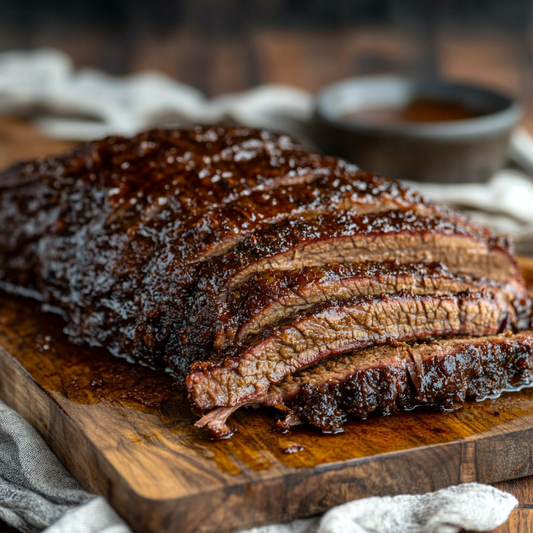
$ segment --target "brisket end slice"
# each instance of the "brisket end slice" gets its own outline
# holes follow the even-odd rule
[[[409,409],[422,405],[439,406],[446,409],[458,408],[467,400],[480,400],[498,395],[503,391],[533,385],[533,331],[527,331],[512,335],[505,335],[489,338],[459,338],[409,346],[387,346],[363,351],[321,363],[290,378],[278,386],[273,386],[269,394],[264,400],[265,405],[285,405],[290,408],[279,425],[286,428],[296,424],[309,423],[325,431],[337,431],[349,417],[365,418],[372,412],[386,415],[397,409]]]
[[[280,384],[271,386],[269,392],[257,401],[263,405],[276,407],[281,412],[280,427],[287,429],[295,425],[310,424],[326,432],[338,432],[350,417],[365,418],[371,413],[386,415],[396,410],[409,409],[422,405],[437,406],[447,409],[457,408],[467,400],[480,400],[498,395],[503,391],[533,385],[533,331],[525,331],[514,335],[506,334],[490,337],[438,340],[410,345],[401,343],[362,350],[324,361],[285,378]],[[207,414],[196,425],[200,427],[208,426],[213,436],[221,437],[231,431],[225,422],[236,408],[219,408]]]
[[[468,292],[445,296],[420,296],[404,291],[396,295],[361,298],[339,302],[332,302],[295,315],[288,320],[264,329],[259,335],[250,337],[242,344],[221,352],[219,356],[206,362],[194,362],[187,380],[188,392],[193,403],[200,409],[211,409],[217,407],[230,407],[255,400],[265,394],[272,383],[279,383],[288,375],[304,367],[341,353],[396,341],[411,341],[422,338],[459,335],[482,336],[497,334],[510,326],[514,320],[514,309],[499,294],[486,291],[479,293]]]

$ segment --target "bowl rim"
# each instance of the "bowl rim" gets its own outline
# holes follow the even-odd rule
[[[456,140],[462,138],[483,137],[492,136],[509,130],[517,124],[522,115],[523,108],[516,98],[499,91],[480,85],[445,80],[441,78],[423,78],[389,75],[374,75],[348,78],[327,86],[319,92],[315,100],[314,115],[322,122],[346,131],[370,134],[386,134],[404,137],[442,139]],[[439,89],[468,94],[472,97],[477,95],[500,100],[502,109],[476,117],[466,119],[428,123],[377,124],[368,124],[345,120],[330,112],[334,99],[338,97],[340,91],[349,91],[351,86],[356,86],[360,90],[379,85],[392,85],[390,83],[410,88],[414,92],[418,91],[431,92]],[[455,100],[461,101],[460,97]]]

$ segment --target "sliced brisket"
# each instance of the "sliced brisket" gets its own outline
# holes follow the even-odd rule
[[[401,263],[428,261],[443,263],[452,271],[479,277],[484,276],[503,283],[521,278],[508,240],[498,236],[488,238],[485,230],[446,217],[420,215],[412,210],[400,210],[383,213],[360,215],[348,212],[315,216],[312,220],[287,220],[280,224],[263,228],[241,242],[230,252],[207,262],[199,273],[211,282],[215,278],[217,289],[221,286],[230,289],[250,276],[264,270],[292,270],[303,267],[342,263],[397,261]]]
[[[188,218],[185,222],[181,240],[184,258],[190,261],[202,261],[230,250],[239,242],[262,227],[295,218],[308,219],[320,214],[349,209],[358,214],[363,214],[409,208],[426,215],[450,215],[447,211],[438,206],[426,203],[419,195],[403,188],[392,181],[367,172],[355,171],[339,167],[326,176],[317,175],[314,180],[294,185],[282,185],[266,190],[251,191],[249,195],[242,195],[233,201],[207,210],[201,215]]]
[[[473,278],[469,276],[453,274],[444,265],[432,263],[401,264],[391,261],[380,263],[351,263],[313,267],[305,267],[291,271],[281,271],[267,270],[252,276],[234,288],[229,294],[220,320],[214,323],[213,329],[220,325],[215,344],[216,348],[224,348],[236,340],[241,342],[250,334],[258,334],[264,327],[298,312],[329,301],[336,301],[359,297],[398,293],[403,290],[409,290],[418,295],[443,295],[469,290],[478,291],[485,287],[498,288],[498,284],[485,278]],[[511,302],[523,299],[525,295],[522,283],[514,281],[501,287],[503,296]],[[515,306],[521,307],[518,301]]]
[[[17,164],[0,174],[0,285],[10,290],[26,291],[61,310],[66,320],[66,331],[74,342],[105,346],[114,353],[152,366],[170,369],[179,380],[187,377],[190,397],[199,409],[226,408],[212,415],[220,420],[243,402],[260,401],[272,386],[301,368],[348,351],[394,342],[458,335],[482,336],[530,324],[530,306],[509,240],[471,223],[459,214],[425,201],[418,193],[338,159],[307,152],[301,144],[284,135],[244,128],[215,126],[172,131],[154,130],[128,139],[113,137],[84,145],[66,155]]]
[[[399,409],[409,409],[422,405],[440,406],[447,409],[459,407],[466,400],[479,400],[499,394],[503,391],[533,385],[533,331],[526,331],[513,335],[506,334],[490,337],[437,340],[422,344],[397,344],[362,350],[324,361],[287,377],[278,385],[272,385],[268,393],[258,401],[264,405],[278,407],[283,417],[279,425],[286,429],[294,425],[309,423],[327,432],[337,432],[350,416],[364,418],[374,412],[385,415]],[[226,423],[227,418],[236,408],[221,408],[210,412],[198,422],[198,426],[207,425],[215,436],[223,436],[230,431]]]
[[[174,131],[154,130],[129,139],[114,137],[86,144],[67,155],[18,164],[0,174],[0,281],[5,288],[24,287],[34,290],[43,300],[62,309],[68,321],[67,331],[74,342],[105,346],[117,355],[125,355],[153,366],[165,366],[165,358],[172,354],[174,371],[186,375],[191,357],[206,356],[205,350],[187,354],[182,348],[187,341],[183,324],[188,302],[195,299],[194,288],[200,276],[198,261],[228,250],[245,236],[274,221],[285,221],[293,216],[308,217],[348,207],[366,212],[409,206],[425,214],[440,209],[424,203],[420,195],[390,180],[360,171],[342,160],[309,153],[287,136],[243,128],[208,127]],[[212,276],[208,268],[203,275]]]
[[[230,252],[205,262],[199,271],[197,289],[188,301],[187,320],[183,327],[181,339],[183,343],[179,350],[181,360],[192,361],[204,358],[206,352],[212,352],[218,336],[217,346],[224,346],[227,300],[232,291],[240,294],[237,286],[265,271],[292,271],[306,267],[353,263],[379,263],[390,261],[406,264],[428,261],[443,263],[451,273],[460,273],[475,277],[483,277],[498,282],[523,286],[516,262],[507,241],[498,237],[487,238],[486,231],[450,218],[422,216],[409,210],[365,215],[358,215],[350,212],[317,216],[311,220],[289,220],[277,225],[259,230],[241,242]],[[138,336],[143,336],[148,329],[141,329]]]
[[[496,334],[512,325],[514,320],[514,310],[499,293],[486,290],[480,293],[468,292],[445,296],[417,296],[406,290],[396,295],[361,298],[328,303],[294,315],[288,320],[266,328],[260,334],[248,337],[246,341],[221,352],[207,361],[193,363],[187,382],[190,398],[198,408],[229,407],[252,401],[266,394],[271,384],[280,382],[288,375],[319,360],[357,349],[399,341],[409,341],[436,336],[457,335],[483,336]]]

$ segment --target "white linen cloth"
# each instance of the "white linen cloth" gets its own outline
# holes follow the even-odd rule
[[[252,529],[242,533],[437,533],[457,533],[462,530],[475,531],[491,531],[506,521],[507,517],[517,504],[516,499],[511,495],[489,486],[475,483],[467,483],[420,495],[402,495],[391,497],[375,497],[357,500],[341,505],[330,510],[320,519],[298,520],[286,525],[275,525]]]
[[[33,52],[16,52],[0,54],[0,112],[31,114],[36,123],[46,134],[63,139],[84,140],[115,134],[131,135],[150,126],[192,123],[207,123],[230,119],[247,126],[270,127],[303,136],[313,108],[312,95],[294,88],[270,85],[239,94],[208,100],[198,91],[158,73],[146,73],[118,79],[90,69],[75,71],[68,57],[56,50],[40,50]],[[0,518],[25,533],[44,530],[48,533],[127,533],[129,529],[105,501],[84,491],[59,462],[33,428],[16,413],[0,402]],[[423,495],[363,499],[334,508],[322,517],[253,529],[249,533],[452,533],[460,530],[485,531],[496,528],[506,520],[518,501],[512,496],[486,485],[466,484]],[[413,184],[436,201],[475,210],[474,217],[488,222],[526,242],[533,236],[533,184],[525,174],[515,171],[503,170],[489,184],[456,186],[425,184]],[[513,138],[513,151],[517,160],[533,169],[533,141],[523,130]],[[484,219],[490,212],[490,221]]]
[[[213,123],[228,119],[250,126],[295,129],[291,123],[309,119],[313,106],[313,98],[309,93],[295,88],[279,85],[264,86],[242,93],[208,100],[197,90],[154,71],[118,78],[87,68],[75,72],[69,57],[55,50],[39,50],[34,52],[11,52],[0,54],[0,112],[45,110],[49,115],[37,119],[37,125],[48,135],[63,139],[90,140],[112,134],[131,135],[154,125],[193,123]]]

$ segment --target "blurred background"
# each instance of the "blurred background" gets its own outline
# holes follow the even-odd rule
[[[64,2],[57,0],[0,0],[0,61],[3,52],[55,49],[69,55],[75,69],[90,67],[117,76],[150,71],[158,71],[200,91],[208,98],[243,91],[266,84],[284,84],[314,94],[333,82],[362,75],[395,74],[428,79],[439,77],[449,80],[479,84],[518,98],[525,109],[521,125],[533,132],[533,3],[529,0],[95,0]],[[503,173],[496,185],[488,185],[483,189],[428,189],[435,199],[474,211],[480,220],[515,235],[521,251],[533,254],[533,138],[527,138],[524,149],[530,152],[530,168],[522,175]],[[18,159],[58,152],[72,145],[71,141],[95,136],[58,135],[53,139],[38,128],[40,122],[26,120],[16,113],[19,93],[24,104],[25,79],[12,64],[8,73],[3,63],[0,67],[0,167]],[[83,83],[69,71],[69,89],[73,95]],[[115,104],[127,99],[123,87],[116,91]],[[117,85],[112,81],[106,85],[106,97],[112,97]],[[39,88],[33,87],[32,105],[39,102]],[[7,89],[10,101],[3,106],[2,96]],[[302,92],[302,98],[312,103],[308,94]],[[516,198],[521,200],[520,209],[516,209]],[[127,108],[122,117],[124,123],[128,117]],[[40,78],[33,72],[32,82]],[[103,108],[103,99],[95,102]]]
[[[436,74],[457,79],[481,82],[525,98],[533,93],[533,3],[528,0],[170,0],[80,0],[69,2],[54,0],[0,0],[0,51],[55,47],[69,54],[77,66],[93,66],[113,74],[123,74],[151,69],[159,70],[212,96],[242,90],[268,82],[283,83],[314,91],[338,79],[360,74],[397,73],[430,76]]]

